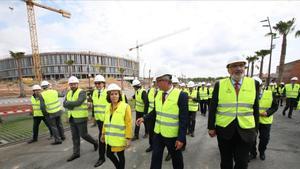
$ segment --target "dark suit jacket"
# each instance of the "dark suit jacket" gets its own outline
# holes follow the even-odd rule
[[[216,130],[218,137],[221,137],[225,139],[231,139],[235,132],[238,132],[242,139],[247,142],[252,142],[256,139],[258,123],[259,119],[259,84],[256,80],[255,82],[256,90],[256,96],[255,101],[253,107],[254,112],[253,113],[255,120],[256,127],[251,129],[243,129],[239,126],[237,118],[226,127],[225,128],[218,126],[215,125],[218,102],[219,92],[219,81],[215,84],[212,98],[211,103],[209,110],[208,125],[208,129],[211,130]]]

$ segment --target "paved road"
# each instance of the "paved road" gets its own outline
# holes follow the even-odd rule
[[[67,132],[67,139],[63,144],[56,146],[49,145],[50,141],[45,138],[41,138],[38,143],[27,145],[29,144],[24,143],[0,149],[0,168],[3,169],[64,169],[92,169],[98,157],[98,153],[93,151],[93,146],[82,140],[81,153],[81,157],[73,162],[66,162],[66,159],[72,154],[72,145],[70,132]],[[281,115],[282,107],[275,115],[274,124],[271,131],[271,139],[268,150],[266,153],[266,160],[262,161],[258,159],[252,161],[249,165],[249,169],[299,169],[300,161],[300,112],[294,112],[293,120]],[[196,128],[195,138],[187,137],[188,143],[187,149],[183,154],[186,169],[218,169],[220,160],[219,153],[217,146],[216,138],[209,138],[206,129],[207,119],[198,114]],[[132,143],[132,147],[126,151],[126,168],[129,169],[135,168],[142,169],[147,169],[151,165],[149,165],[151,154],[145,153],[148,143],[148,139],[141,139]],[[113,165],[109,159],[107,159],[104,165],[98,168],[113,169]],[[171,162],[163,162],[163,169],[171,169],[172,165]],[[89,128],[89,132],[96,137],[97,135],[97,128]]]

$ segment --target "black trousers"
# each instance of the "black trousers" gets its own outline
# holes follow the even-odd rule
[[[189,111],[189,116],[188,129],[188,133],[194,133],[195,126],[196,122],[196,112],[192,111]]]
[[[107,145],[107,153],[106,151],[107,155],[106,153],[107,156],[113,163],[116,168],[117,169],[125,169],[125,159],[124,150],[119,152],[114,153],[114,152],[111,151],[111,146],[109,145]],[[116,156],[115,154],[117,154],[117,158]]]
[[[207,100],[200,100],[200,108],[201,114],[206,115],[207,107]]]
[[[52,117],[51,116],[47,119],[49,119],[49,123],[51,127],[51,131],[52,130],[55,141],[61,141],[62,138],[65,138],[63,126],[61,119],[61,117],[60,116]]]
[[[140,126],[137,126],[135,123],[135,127],[134,134],[136,137],[139,137],[139,134]],[[143,112],[140,112],[136,111],[136,120],[139,118],[143,117],[144,113],[143,115]],[[147,124],[146,123],[148,122],[144,122],[145,132],[145,134],[148,134]]]
[[[279,97],[277,101],[278,105],[282,106],[283,104],[283,97]]]
[[[175,143],[177,138],[166,138],[159,134],[154,134],[153,139],[153,148],[151,161],[151,165],[150,169],[161,169],[162,167],[162,160],[163,156],[164,148],[167,147],[168,151],[171,155],[173,168],[176,169],[183,169],[184,167],[182,152],[181,150],[176,150],[175,147]]]
[[[261,124],[260,122],[259,127],[259,141],[258,150],[260,153],[264,153],[267,148],[268,142],[269,144],[270,136],[271,124]],[[257,155],[256,146],[256,140],[251,149],[251,155],[252,153],[255,157]]]
[[[243,140],[240,136],[237,131],[236,131],[231,139],[228,140],[223,138],[219,136],[217,136],[218,144],[221,157],[221,161],[220,166],[221,169],[247,169],[248,165],[248,160],[250,149],[253,143],[248,143]],[[234,168],[233,166],[233,159],[235,163]]]
[[[102,130],[103,126],[103,122],[99,120],[96,120],[97,126],[98,126],[99,134],[98,138],[99,148],[99,152],[98,150],[99,154],[99,159],[105,159],[105,143],[102,143],[101,140]]]
[[[155,119],[151,119],[147,120],[147,124],[146,122],[148,128],[149,136],[149,143],[150,147],[154,147],[151,145],[153,145],[153,141],[154,131],[155,123]]]
[[[211,100],[211,99],[210,97],[207,101],[207,106],[209,111]]]
[[[51,128],[47,120],[44,116],[34,116],[33,119],[33,140],[38,140],[39,126],[42,120],[44,122],[47,127],[49,131],[51,137],[53,134]]]
[[[70,124],[72,137],[73,145],[73,154],[76,155],[80,155],[80,137],[87,141],[88,142],[94,145],[98,143],[97,142],[93,137],[88,134],[87,125],[87,121],[84,121],[80,123],[75,123],[73,118],[72,116],[69,120]]]
[[[285,114],[285,113],[289,108],[289,111],[288,116],[291,117],[294,109],[295,108],[297,107],[297,99],[293,98],[287,98],[286,101],[286,105],[282,113],[284,116]]]

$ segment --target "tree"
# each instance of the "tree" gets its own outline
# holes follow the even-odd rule
[[[94,66],[95,70],[96,68],[99,73],[100,74],[104,74],[106,69],[107,68],[103,65],[99,64],[96,64],[92,65],[93,68]]]
[[[121,88],[123,91],[124,88],[123,83],[124,79],[124,75],[125,69],[120,67],[119,69],[118,67],[118,69],[121,74]]]
[[[259,77],[262,79],[263,66],[264,58],[266,55],[270,54],[270,50],[267,50],[263,49],[255,52],[258,57],[261,57],[261,61],[260,70]]]
[[[72,67],[75,62],[73,61],[75,60],[69,60],[65,61],[65,64],[69,65],[68,66],[69,77],[73,76],[72,75]]]
[[[281,49],[280,60],[279,67],[278,82],[281,82],[282,80],[283,73],[284,69],[285,58],[286,54],[287,42],[287,35],[295,29],[294,22],[295,24],[295,18],[292,18],[292,20],[289,20],[285,22],[283,21],[278,22],[273,28],[281,35],[282,35],[282,44]],[[296,33],[296,36],[299,36],[300,33]]]
[[[255,56],[251,56],[249,59],[250,64],[251,62],[251,77],[253,77],[254,69],[254,64],[257,59],[258,61],[258,56],[254,55]]]
[[[300,30],[298,30],[295,34],[296,39],[298,37],[300,37]]]
[[[26,95],[22,79],[22,74],[21,61],[20,63],[21,57],[22,59],[25,55],[25,53],[23,52],[17,52],[9,51],[11,57],[14,59],[17,66],[18,72],[19,87],[20,89],[20,97],[26,97]]]

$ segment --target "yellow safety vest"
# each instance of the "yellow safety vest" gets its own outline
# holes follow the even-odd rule
[[[189,99],[188,102],[188,107],[189,111],[197,111],[198,109],[198,103],[194,101],[191,99]],[[188,96],[190,96],[194,98],[198,97],[197,96],[197,90],[193,89],[192,92],[188,92]]]
[[[273,98],[272,91],[266,90],[264,90],[261,98],[259,102],[259,112],[260,114],[267,111],[272,105]],[[259,117],[259,122],[262,124],[272,124],[273,120],[273,115],[268,117],[260,116]]]
[[[207,89],[205,86],[204,88],[200,87],[199,90],[199,94],[200,100],[208,100],[208,96]]]
[[[100,94],[100,97],[99,94],[98,89],[94,89],[92,96],[94,110],[94,114],[95,120],[105,121],[104,120],[104,119],[106,107],[108,105],[107,98],[107,92],[104,88]]]
[[[219,126],[224,127],[228,126],[231,122],[237,118],[240,127],[244,129],[255,128],[255,122],[253,112],[253,107],[256,95],[256,91],[255,82],[252,78],[244,77],[243,82],[239,90],[238,98],[236,95],[236,93],[230,78],[227,78],[220,80],[220,86],[218,96],[218,104],[216,116],[216,125]]]
[[[286,93],[286,97],[289,98],[297,98],[300,86],[299,84],[294,84],[294,88],[292,88],[292,84],[287,84],[285,85]]]
[[[155,124],[154,132],[168,138],[178,137],[179,123],[179,112],[178,101],[181,90],[174,88],[173,89],[166,98],[164,104],[162,104],[162,97],[163,91],[158,91],[158,92],[155,98],[156,119]]]
[[[58,93],[56,90],[50,89],[48,89],[42,92],[41,93],[41,94],[43,98],[45,103],[46,111],[50,114],[56,113],[60,111],[61,109],[61,104],[59,100]]]
[[[284,90],[284,87],[279,87],[278,90],[279,94],[282,95]]]
[[[139,112],[144,112],[144,106],[145,108],[144,102],[142,98],[142,94],[144,90],[145,92],[145,89],[141,88],[139,89],[135,92],[135,110]]]
[[[126,103],[125,94],[123,92],[121,98],[122,96],[122,102]]]
[[[73,108],[75,109],[71,110],[67,110],[68,112],[68,116],[70,119],[71,115],[73,118],[86,118],[88,117],[88,113],[87,100],[86,100],[79,106]],[[68,91],[66,99],[68,100],[66,101],[77,101],[78,99],[79,93],[83,90],[79,88],[78,88],[73,95],[73,91],[71,90]]]
[[[154,108],[155,93],[156,89],[155,88],[151,88],[149,91],[148,96],[149,104],[148,113],[150,113]]]
[[[300,110],[300,101],[298,101],[298,104],[296,110]]]
[[[211,87],[207,89],[209,90],[208,100],[209,99],[211,99],[213,94],[213,90],[215,90]]]
[[[120,102],[116,110],[112,113],[111,110],[111,104],[108,104],[107,108],[106,108],[104,124],[105,134],[105,143],[111,146],[126,146],[125,129],[125,115],[128,104],[124,103],[125,102]]]
[[[40,108],[40,102],[39,98],[35,99],[34,96],[31,96],[31,100],[33,115],[35,117],[39,117],[43,116],[42,112]]]

